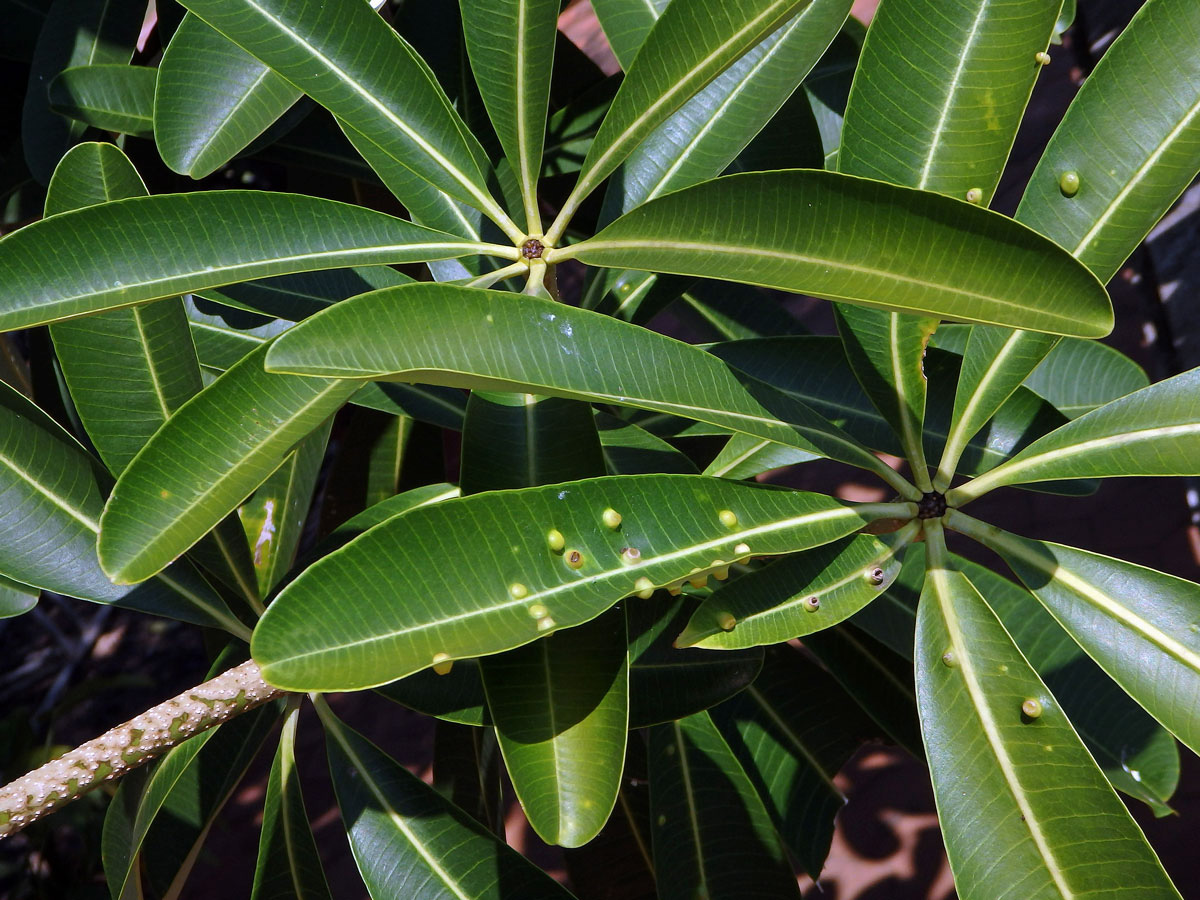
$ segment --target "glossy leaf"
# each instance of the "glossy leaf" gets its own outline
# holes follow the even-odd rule
[[[83,134],[85,125],[62,118],[50,109],[48,89],[51,82],[61,71],[77,66],[128,63],[133,53],[143,13],[136,3],[113,3],[108,0],[57,0],[50,6],[34,47],[22,112],[20,135],[26,164],[39,182],[46,184],[60,158]]]
[[[1200,7],[1188,0],[1152,0],[1146,3],[1089,74],[1038,163],[1016,214],[1019,219],[1063,246],[1106,283],[1200,170],[1200,60],[1192,50],[1200,40]],[[1068,198],[1059,185],[1066,172],[1076,172],[1080,187]],[[1161,90],[1161,84],[1170,82],[1172,90]]]
[[[309,196],[248,191],[214,192],[140,197],[54,216],[11,233],[0,242],[0,265],[8,274],[0,294],[0,329],[10,330],[256,278],[349,265],[401,263],[479,253],[479,245],[370,210]],[[195,231],[195,222],[208,223],[204,232]]]
[[[380,685],[437,663],[499,652],[594,618],[624,596],[688,578],[751,555],[768,555],[822,545],[858,529],[868,520],[896,508],[887,504],[849,507],[831,498],[695,476],[610,476],[519,491],[491,492],[415,510],[390,520],[310,567],[280,594],[258,625],[252,650],[268,681],[290,689],[339,690]],[[354,609],[331,602],[341,591],[330,586],[352,582],[360,586]],[[606,507],[624,517],[616,530],[600,521]],[[555,551],[546,536],[552,528],[564,535],[563,549]],[[717,516],[725,509],[738,519],[729,527]],[[621,551],[630,546],[639,549],[637,559]],[[394,604],[395,596],[409,597],[403,608]]]
[[[48,86],[50,108],[56,113],[98,129],[147,138],[154,132],[154,121],[145,114],[153,106],[157,74],[154,68],[110,63],[69,68],[58,74]]]
[[[0,619],[16,617],[32,610],[37,604],[40,594],[39,590],[6,577],[0,575]]]
[[[300,780],[295,761],[295,740],[300,708],[292,708],[284,721],[277,750],[267,781],[253,890],[250,900],[325,900],[332,897],[322,867],[304,803]]]
[[[525,209],[526,228],[529,233],[540,232],[540,216],[537,203],[537,183],[540,172],[559,8],[558,0],[467,0],[462,5],[462,19],[467,50],[479,89],[506,156],[519,181]]]
[[[850,0],[814,0],[750,50],[655,129],[626,160],[610,187],[601,221],[605,222],[655,197],[721,174],[777,113],[837,33],[850,8]]]
[[[224,36],[261,61],[397,160],[437,187],[511,225],[486,188],[484,170],[487,159],[427,67],[407,43],[365,3],[297,4],[282,0],[187,0],[184,5]]]
[[[969,190],[979,191],[978,203],[989,204],[1041,67],[1034,56],[1047,48],[1062,0],[951,0],[933,5],[917,0],[887,0],[870,23],[846,112],[837,166],[840,171],[947,194],[966,201]]]
[[[104,511],[99,551],[104,570],[118,583],[133,583],[151,576],[201,538],[276,469],[290,450],[346,401],[358,385],[337,380],[282,377],[262,371],[267,346],[246,357],[188,403],[159,430],[120,477]]]
[[[608,474],[645,474],[660,473],[695,474],[699,471],[689,458],[664,440],[633,424],[606,413],[596,412],[596,425]]]
[[[762,439],[743,434],[734,434],[705,470],[703,474],[733,479],[747,479],[772,469],[810,461],[820,457],[766,439]]]
[[[1093,341],[1062,340],[1024,381],[1024,387],[1045,398],[1070,419],[1145,387],[1150,383],[1145,371],[1136,363],[1118,350]]]
[[[829,627],[849,617],[880,595],[897,575],[901,565],[893,547],[870,535],[860,535],[789,557],[760,570],[742,576],[715,590],[694,613],[685,630],[675,639],[676,646],[729,649],[780,643]]]
[[[116,586],[103,574],[95,552],[105,484],[98,479],[99,466],[72,438],[24,396],[0,382],[0,494],[4,499],[0,521],[0,573],[22,583],[78,598],[144,611],[244,634],[246,630],[216,593],[186,564],[176,565],[153,581],[134,588]],[[54,546],[54,553],[46,553],[46,546]]]
[[[846,108],[867,28],[852,15],[803,84],[804,91],[812,109],[821,139],[825,169],[835,170]]]
[[[922,724],[941,826],[959,894],[971,898],[1003,897],[1016,885],[1023,897],[1069,898],[1087,894],[1101,896],[1178,897],[1136,824],[1114,794],[1055,701],[968,580],[962,574],[935,567],[926,583],[918,614],[916,669]],[[1021,711],[1027,699],[1040,703],[1040,715],[1031,719]],[[949,652],[952,665],[942,661]]]
[[[713,0],[685,0],[669,5],[646,38],[640,58],[632,64],[586,155],[576,184],[547,235],[551,243],[557,240],[577,207],[648,135],[686,102],[755,45],[807,4],[806,0],[748,0],[734,5]]]
[[[1200,369],[1194,369],[1133,393],[1083,415],[1032,443],[1011,459],[981,477],[949,493],[948,500],[956,507],[999,486],[1037,481],[1085,477],[1109,477],[1143,475],[1200,475],[1200,414],[1194,401],[1200,386]]]
[[[302,93],[262,63],[218,33],[190,12],[172,37],[159,66],[157,90],[154,96],[154,135],[161,158],[174,171],[199,179],[222,167],[245,148],[298,100]]]
[[[570,900],[566,890],[397,763],[324,710],[321,718],[326,730],[331,773],[354,856],[370,895],[377,900],[400,896],[414,900],[440,900],[449,896],[463,900],[498,900],[516,895],[531,900]]]
[[[1200,677],[1200,639],[1195,628],[1200,589],[1195,583],[1116,559],[1057,544],[1022,538],[956,513],[949,525],[971,535],[999,553],[1058,622],[1115,681],[1187,746],[1200,749],[1200,727],[1189,698]]]
[[[716,900],[799,897],[799,890],[789,862],[761,799],[707,712],[703,712],[675,722],[654,727],[650,733],[649,759],[655,876],[661,900],[704,897]]]
[[[555,253],[555,259],[575,258],[589,265],[626,267],[738,281],[898,311],[1088,337],[1104,336],[1112,327],[1111,305],[1101,285],[1085,269],[1050,242],[1005,217],[940,196],[833,173],[799,170],[726,176],[656,199],[622,216],[593,237]]]
[[[267,360],[271,370],[341,377],[383,378],[477,388],[519,391],[614,403],[674,413],[784,443],[872,470],[902,489],[894,474],[863,448],[804,406],[734,372],[698,349],[608,317],[533,297],[444,285],[422,284],[375,292],[344,303],[306,321],[278,340]],[[451,309],[456,328],[444,328]]]
[[[666,8],[670,0],[596,0],[592,4],[599,22],[622,69],[628,70],[650,30]]]
[[[629,715],[629,669],[624,611],[616,608],[590,622],[481,661],[487,700],[503,756],[525,815],[536,832],[546,843],[578,847],[594,838],[611,814],[621,782]]]
[[[329,269],[278,276],[234,284],[199,292],[200,296],[224,305],[294,322],[299,321],[351,296],[388,286],[411,283],[414,279],[387,266],[362,266],[344,269]],[[249,317],[237,317],[249,321]]]
[[[873,729],[856,705],[824,670],[805,658],[792,647],[770,647],[762,672],[753,684],[710,714],[766,807],[781,838],[812,878],[818,878],[830,848],[835,817],[846,801],[833,779]]]

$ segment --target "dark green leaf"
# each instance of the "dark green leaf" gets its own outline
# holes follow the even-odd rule
[[[54,112],[98,129],[147,138],[154,133],[154,121],[148,114],[153,106],[157,76],[156,69],[119,63],[80,66],[63,70],[50,84],[48,90],[50,106]]]

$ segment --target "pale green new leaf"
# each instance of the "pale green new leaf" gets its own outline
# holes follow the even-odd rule
[[[660,900],[777,900],[800,897],[794,874],[762,800],[707,711],[653,728],[649,736],[649,762],[654,870]]]
[[[628,70],[651,29],[671,0],[593,0],[592,6],[614,53],[623,70]]]
[[[421,177],[459,199],[486,212],[514,238],[523,236],[488,192],[485,175],[487,158],[420,56],[365,2],[297,3],[287,0],[187,0],[184,5],[224,36],[261,61]]]
[[[540,215],[537,203],[537,185],[541,164],[560,0],[464,0],[461,5],[464,35],[472,69],[485,105],[510,165],[517,175],[525,208],[526,230],[534,234],[540,231]]]
[[[861,535],[801,553],[742,576],[715,590],[698,608],[674,644],[679,647],[697,646],[709,649],[733,649],[780,643],[825,629],[853,615],[887,589],[901,569],[896,547],[870,535]],[[894,544],[905,545],[917,529],[910,526]]]
[[[343,404],[359,386],[353,382],[274,375],[261,368],[269,344],[242,360],[180,409],[146,445],[120,477],[104,511],[99,548],[101,563],[114,582],[132,584],[153,575],[201,538],[280,466],[288,452]]]
[[[898,311],[1088,337],[1107,335],[1112,325],[1111,305],[1102,286],[1087,270],[1047,239],[999,214],[941,196],[835,173],[796,170],[726,176],[675,192],[632,210],[591,238],[554,253],[554,259],[574,258],[591,265],[640,269],[742,282]]]
[[[299,715],[299,707],[290,710],[283,724],[278,747],[268,779],[263,804],[262,823],[251,900],[332,900],[308,818],[295,759],[295,739]]]
[[[448,900],[507,900],[516,896],[526,900],[571,900],[566,890],[403,767],[334,717],[322,703],[318,706],[326,732],[331,773],[352,850],[367,889],[374,900]]]
[[[592,619],[628,595],[679,582],[748,557],[784,553],[821,545],[858,530],[872,519],[908,508],[905,504],[848,505],[828,497],[697,476],[611,476],[539,488],[490,492],[421,508],[389,520],[311,566],[281,592],[258,624],[252,650],[269,682],[296,690],[345,690],[380,685],[438,663],[504,651]],[[623,517],[615,530],[600,519],[606,507]],[[353,605],[343,602],[345,584],[357,585]]]
[[[652,29],[627,74],[588,151],[577,182],[546,235],[552,244],[559,238],[581,202],[643,141],[684,103],[811,0],[745,0],[733,4],[717,0],[677,0],[669,5]]]
[[[1057,242],[1106,283],[1200,170],[1200,55],[1194,52],[1200,41],[1200,6],[1191,0],[1149,0],[1106,52],[1079,91],[1038,163],[1017,212],[1017,218]],[[1066,197],[1059,181],[1067,171],[1078,174],[1078,190]]]
[[[1195,401],[1200,390],[1200,367],[1137,391],[1083,415],[1035,441],[1005,463],[946,495],[951,505],[958,506],[1000,486],[1048,480],[1146,475],[1200,475],[1200,408]]]
[[[154,121],[145,114],[153,106],[157,73],[153,68],[116,63],[73,67],[58,74],[48,87],[50,106],[54,112],[97,129],[148,138],[154,131]]]
[[[950,526],[970,535],[1000,554],[1061,625],[1119,685],[1192,750],[1200,752],[1200,726],[1192,699],[1200,688],[1200,635],[1195,628],[1200,607],[1200,585],[1128,562],[1053,543],[1024,539],[956,512],[949,521]]]
[[[215,192],[139,197],[60,214],[19,229],[0,240],[0,268],[6,275],[0,290],[0,330],[10,330],[268,276],[346,266],[415,262],[475,254],[490,247],[429,229],[371,210],[310,196],[248,191]]]
[[[168,44],[159,67],[154,103],[154,136],[161,158],[174,171],[199,179],[223,166],[244,149],[298,100],[302,93],[268,67],[218,33],[193,14],[187,13]]]
[[[132,588],[113,585],[101,570],[95,549],[106,484],[98,479],[99,464],[52,420],[20,393],[0,382],[0,526],[0,572],[18,582],[73,597],[163,615],[244,635],[247,630],[231,613],[223,600],[186,564],[176,565],[149,583]]]
[[[959,895],[967,900],[1069,900],[1080,897],[1179,898],[1156,857],[1053,698],[972,585],[961,573],[935,567],[926,581],[918,613],[916,667],[921,722],[943,835]],[[1031,719],[1022,712],[1023,703],[1036,700],[1041,714]]]
[[[733,370],[699,349],[609,317],[534,297],[441,284],[419,284],[373,292],[342,303],[287,331],[272,348],[267,360],[270,370],[338,377],[386,379],[480,389],[518,391],[605,402],[668,412],[797,447],[873,471],[902,492],[913,490],[873,455],[803,404]]]

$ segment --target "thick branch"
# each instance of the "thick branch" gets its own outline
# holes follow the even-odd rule
[[[16,832],[46,814],[80,796],[105,781],[114,779],[160,755],[187,738],[283,695],[282,691],[264,682],[257,664],[249,661],[148,710],[0,789],[0,838]]]

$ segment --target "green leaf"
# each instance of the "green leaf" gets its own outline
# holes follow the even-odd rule
[[[50,108],[55,112],[97,129],[148,138],[154,131],[154,121],[146,114],[153,106],[157,73],[153,68],[118,63],[80,66],[66,69],[57,75],[48,87]]]
[[[472,69],[483,100],[507,158],[518,179],[525,208],[526,230],[532,234],[540,232],[540,215],[537,203],[537,183],[540,173],[559,7],[559,0],[467,0],[462,5],[463,30]]]
[[[697,608],[693,597],[682,596],[665,605],[659,596],[649,603],[625,603],[625,612],[629,630],[630,681],[630,729],[671,722],[715,706],[743,689],[758,676],[763,664],[763,653],[760,648],[714,653],[698,649],[678,649],[671,643]]]
[[[1113,477],[1143,475],[1200,475],[1200,416],[1194,400],[1200,387],[1200,367],[1140,390],[1090,412],[1045,435],[990,472],[948,493],[947,501],[957,507],[999,486],[1037,481],[1089,477]]]
[[[154,135],[161,158],[172,170],[198,179],[215,172],[243,150],[298,100],[302,93],[262,63],[218,33],[193,14],[188,13],[172,37],[159,66],[157,88],[154,98]]]
[[[704,897],[713,900],[775,899],[800,896],[796,880],[770,818],[752,783],[707,713],[702,712],[679,721],[654,727],[650,733],[649,757],[654,868],[660,900],[680,900]]]
[[[446,285],[420,284],[374,292],[341,304],[297,326],[279,339],[267,359],[271,370],[340,377],[383,378],[482,389],[520,391],[605,402],[673,413],[794,446],[873,471],[903,492],[906,484],[869,452],[803,405],[743,376],[697,348],[605,316],[534,297]],[[453,317],[454,329],[446,329],[447,315]]]
[[[437,663],[500,652],[594,618],[623,597],[690,578],[751,555],[770,555],[818,546],[857,530],[873,517],[894,511],[894,503],[850,507],[831,498],[697,476],[609,476],[548,487],[486,493],[418,509],[384,523],[308,568],[279,595],[259,623],[252,649],[268,680],[289,689],[342,690],[380,685]],[[353,614],[338,598],[347,583],[358,585]],[[600,521],[606,507],[624,517],[616,530]],[[395,604],[396,596],[413,598],[402,606]],[[636,548],[636,557],[621,548]]]
[[[0,619],[16,617],[30,611],[36,606],[40,595],[39,589],[26,585],[4,576],[0,576]]]
[[[621,782],[629,715],[629,669],[624,611],[616,608],[590,622],[481,661],[484,687],[503,757],[522,807],[534,831],[547,843],[570,847],[581,846],[594,838],[612,813]]]
[[[622,69],[628,71],[646,37],[671,0],[595,0],[592,4],[598,20]]]
[[[1048,145],[1030,180],[1016,217],[1064,247],[1106,283],[1200,170],[1200,61],[1192,50],[1200,41],[1200,7],[1189,0],[1149,0],[1090,72]],[[1059,181],[1068,171],[1078,175],[1078,189],[1066,197]],[[1160,89],[1165,82],[1173,85],[1170,91]]]
[[[516,241],[524,237],[488,192],[485,178],[486,156],[419,55],[365,3],[300,4],[281,0],[187,0],[183,5],[241,48],[257,58],[405,166],[440,189],[487,213]]]
[[[279,376],[262,371],[267,345],[238,363],[189,402],[158,431],[120,477],[104,511],[99,551],[104,570],[119,584],[145,580],[199,540],[277,468],[291,449],[341,406],[358,386],[344,381]]]
[[[637,60],[632,64],[584,159],[576,184],[546,235],[551,246],[560,237],[579,205],[641,143],[689,99],[811,0],[747,0],[733,5],[716,0],[684,0],[670,4],[647,37]]]
[[[739,480],[752,478],[768,470],[805,462],[818,458],[816,455],[785,446],[766,439],[757,438],[742,434],[734,434],[705,470],[703,474]]]
[[[240,309],[287,320],[289,324],[303,319],[349,297],[383,287],[409,283],[415,280],[387,266],[364,266],[342,269],[327,269],[248,281],[199,292],[203,298]],[[237,319],[253,320],[244,316]]]
[[[284,722],[278,747],[267,782],[253,889],[250,900],[325,900],[332,897],[322,867],[304,803],[294,752],[299,711],[298,707],[290,710]]]
[[[237,510],[251,549],[259,596],[266,597],[291,567],[304,529],[329,437],[332,421],[332,416],[299,443],[283,462]]]
[[[70,436],[24,396],[0,382],[0,493],[5,499],[0,516],[0,572],[21,583],[93,602],[111,604],[220,628],[242,635],[247,631],[217,594],[186,564],[176,565],[153,581],[135,588],[114,586],[104,574],[97,559],[96,545],[106,483],[99,481],[99,466]],[[47,545],[56,549],[47,554]]]
[[[1084,895],[1178,897],[1138,827],[1113,792],[1053,698],[968,580],[960,573],[934,567],[923,591],[918,615],[916,667],[922,725],[942,830],[959,895],[972,898],[1002,897],[1018,886],[1024,897],[1070,898]],[[1037,703],[1036,718],[1026,717],[1021,709],[1028,700]]]
[[[698,469],[687,456],[662,439],[639,427],[609,414],[596,411],[596,425],[608,474],[644,474],[661,473],[696,474]]]
[[[833,779],[873,729],[854,702],[825,671],[791,647],[770,647],[762,672],[751,686],[709,713],[755,788],[782,839],[812,878],[818,878],[831,845],[835,817],[846,801]]]
[[[1196,622],[1200,587],[1193,582],[1105,556],[1057,544],[1024,539],[956,512],[948,525],[973,537],[1000,554],[1025,584],[1046,607],[1057,621],[1120,686],[1192,750],[1200,749],[1200,728],[1189,693],[1200,681],[1200,638]]]
[[[850,9],[850,0],[814,0],[745,54],[650,133],[622,164],[619,177],[612,180],[601,219],[605,222],[653,198],[721,174],[782,107],[839,30]]]
[[[1041,67],[1034,55],[1047,49],[1062,0],[952,0],[932,6],[920,0],[887,0],[871,22],[845,114],[838,170],[966,199],[970,190],[979,191],[977,203],[989,204]]]
[[[571,894],[399,764],[337,720],[323,704],[318,706],[326,730],[331,772],[352,850],[370,895],[377,900],[402,896],[416,900],[499,900],[516,896],[533,900],[569,900]]]
[[[836,319],[848,362],[867,395],[899,438],[913,473],[916,484],[923,492],[931,489],[922,440],[926,406],[927,380],[924,365],[926,346],[939,323],[938,319],[912,316],[842,304],[835,306]]]
[[[1099,282],[1057,246],[1004,216],[941,196],[834,173],[798,170],[726,176],[675,192],[629,212],[587,240],[552,253],[553,262],[572,257],[590,265],[641,269],[743,282],[891,310],[1088,337],[1104,336],[1112,327],[1111,303]]]
[[[10,330],[261,277],[350,265],[411,262],[476,253],[486,246],[434,231],[382,213],[314,197],[249,191],[211,192],[134,198],[57,215],[24,227],[0,240],[0,264],[8,274],[0,298],[0,329]],[[206,222],[204,232],[195,230],[195,222]]]
[[[867,28],[852,15],[803,84],[804,90],[811,107],[821,137],[825,169],[836,170],[845,113]]]
[[[895,548],[870,535],[860,535],[789,557],[763,569],[742,576],[713,592],[694,613],[685,630],[675,639],[676,646],[715,649],[733,649],[785,642],[829,627],[849,617],[886,590],[901,568]],[[917,530],[911,526],[895,543],[902,547]]]
[[[128,63],[134,51],[144,11],[135,3],[114,3],[109,0],[56,0],[50,7],[34,48],[22,113],[20,132],[26,165],[40,183],[46,184],[60,158],[83,134],[85,125],[62,118],[50,109],[48,89],[53,79],[65,69],[88,65]]]
[[[336,527],[317,547],[317,553],[326,554],[348,543],[359,535],[373,527],[417,507],[452,499],[460,495],[459,488],[447,483],[437,483],[423,486],[398,494],[371,506]]]
[[[1149,379],[1141,366],[1119,351],[1100,343],[1064,338],[1045,358],[1024,382],[1025,387],[1049,401],[1068,418],[1073,419],[1098,407],[1149,385]]]

